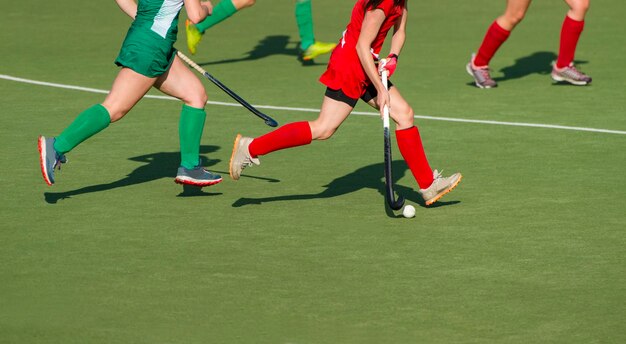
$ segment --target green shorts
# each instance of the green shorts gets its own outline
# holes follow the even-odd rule
[[[115,61],[116,65],[129,68],[138,73],[150,77],[157,77],[167,72],[171,65],[176,55],[176,50],[173,46],[175,42],[163,38],[154,32],[148,29],[136,28],[131,26]]]

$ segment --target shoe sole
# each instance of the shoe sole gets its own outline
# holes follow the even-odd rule
[[[332,49],[321,51],[315,53],[307,56],[303,55],[302,58],[305,61],[310,61],[317,57],[322,55],[331,53],[335,48],[336,47],[335,45]]]
[[[577,81],[561,77],[557,75],[551,74],[551,77],[554,81],[559,82],[567,82],[573,85],[580,86],[585,86],[591,83],[591,81],[587,82],[583,81]]]
[[[43,178],[47,185],[49,186],[53,185],[53,182],[49,179],[46,167],[46,163],[45,163],[47,159],[46,152],[46,146],[45,139],[43,136],[39,136],[38,141],[38,147],[40,158],[40,165]]]
[[[232,169],[233,160],[238,146],[239,142],[242,137],[242,135],[238,133],[235,139],[231,156],[229,163],[229,174],[232,180],[237,180],[240,178],[236,178],[233,176]]]
[[[475,86],[482,89],[488,89],[496,87],[498,85],[494,86],[486,86],[480,85],[474,76],[474,75],[471,68],[469,62],[466,66],[466,70],[470,76],[474,79],[475,83]]]
[[[324,54],[325,53],[318,53],[320,54],[315,54],[307,56],[303,56],[302,59],[305,61],[311,61],[315,59],[317,57]]]
[[[450,187],[437,195],[432,199],[426,202],[425,203],[426,206],[428,206],[436,202],[440,199],[445,195],[451,191],[459,184],[463,177],[464,176],[460,175],[459,179]]]
[[[304,56],[301,58],[305,61],[310,61],[315,59],[315,58],[320,56],[326,54],[330,53],[330,51],[328,52],[323,52],[310,55],[306,56]]]
[[[188,178],[181,178],[177,177],[174,181],[178,184],[185,185],[191,185],[201,187],[207,186],[211,186],[219,183],[223,180],[222,178],[205,182],[201,182],[194,179]]]
[[[309,61],[313,60],[317,57],[321,55],[323,55],[329,53],[330,51],[328,52],[322,52],[316,53],[309,55],[305,56],[303,55],[302,59],[305,61]]]

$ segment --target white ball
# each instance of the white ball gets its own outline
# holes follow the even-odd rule
[[[403,209],[402,213],[405,218],[411,218],[415,216],[416,212],[415,208],[411,205],[406,205]]]

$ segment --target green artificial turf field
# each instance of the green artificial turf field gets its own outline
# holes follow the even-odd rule
[[[579,67],[595,78],[591,87],[553,85],[549,73],[566,7],[562,1],[537,2],[492,61],[493,74],[501,85],[493,90],[476,89],[464,69],[471,52],[476,50],[489,24],[504,8],[504,1],[420,1],[411,4],[408,37],[393,81],[413,106],[431,165],[449,174],[458,170],[465,176],[459,187],[429,209],[421,205],[415,182],[394,144],[396,190],[418,209],[415,219],[406,219],[384,207],[382,123],[373,110],[361,104],[331,140],[267,155],[236,182],[227,178],[232,141],[237,133],[258,137],[271,129],[241,107],[209,104],[202,149],[204,165],[226,177],[222,183],[199,191],[172,183],[179,162],[178,119],[181,103],[160,98],[143,99],[124,119],[74,149],[52,188],[41,180],[36,143],[37,135],[57,135],[84,109],[103,100],[118,70],[112,63],[130,22],[113,1],[47,1],[24,0],[5,5],[0,23],[0,131],[2,195],[0,221],[0,343],[625,343],[626,209],[626,85],[623,1],[609,0],[592,4],[576,56]],[[316,80],[326,67],[327,55],[304,67],[297,59],[297,35],[292,2],[269,0],[240,13],[208,32],[193,59],[254,105],[278,107],[262,109],[282,123],[316,118],[325,88]],[[335,42],[347,24],[353,1],[314,0],[316,39]],[[210,101],[234,103],[227,95],[203,79]],[[183,29],[176,45],[186,53]]]

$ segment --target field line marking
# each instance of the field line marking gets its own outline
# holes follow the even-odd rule
[[[440,117],[416,115],[414,117],[418,119],[455,122],[465,123],[525,127],[552,129],[578,131],[612,134],[626,135],[626,131],[570,126],[516,122],[512,122],[489,120],[477,120],[458,118]],[[95,93],[108,94],[109,90],[104,90],[71,85],[46,82],[16,77],[0,74],[0,79],[43,86],[66,89]],[[290,107],[263,105],[253,105],[256,107],[262,109],[278,110],[282,111],[309,112],[317,113],[320,109],[294,107]],[[208,101],[207,104],[223,106],[232,106],[241,107],[239,103],[235,103],[212,101]],[[178,99],[169,96],[153,95],[145,95],[144,98],[174,100]],[[379,116],[379,114],[373,112],[353,111],[352,114],[370,116]]]

